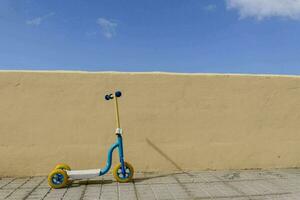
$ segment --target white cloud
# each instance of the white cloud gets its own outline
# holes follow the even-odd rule
[[[40,25],[42,21],[42,17],[36,17],[36,18],[29,20],[26,21],[26,24],[29,25],[39,26]]]
[[[46,15],[34,18],[30,20],[27,20],[26,23],[27,25],[38,26],[46,19],[56,14],[53,12],[50,13]]]
[[[217,6],[214,4],[210,4],[205,6],[202,8],[206,11],[211,12],[216,10]]]
[[[229,9],[234,9],[238,10],[239,13],[241,18],[252,17],[256,18],[259,20],[270,17],[284,17],[292,19],[300,19],[300,0],[226,0],[228,10]]]
[[[116,35],[116,29],[118,25],[117,23],[112,21],[113,20],[109,20],[104,18],[98,18],[97,20],[97,24],[100,26],[102,33],[105,37],[109,39]]]

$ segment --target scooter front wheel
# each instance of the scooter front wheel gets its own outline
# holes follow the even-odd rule
[[[125,168],[125,175],[123,175],[122,170],[122,166],[120,162],[118,165],[117,164],[113,170],[113,174],[117,182],[124,183],[131,181],[134,174],[134,170],[133,166],[129,163],[128,162],[124,162]]]

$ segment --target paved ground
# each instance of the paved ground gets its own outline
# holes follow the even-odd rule
[[[229,199],[238,200],[282,199],[300,199],[300,169],[290,169],[288,170],[279,170],[261,171],[257,170],[245,171],[189,172],[164,174],[151,173],[137,174],[133,183],[119,184],[113,181],[112,176],[108,175],[102,178],[74,183],[68,188],[55,190],[48,187],[46,177],[7,178],[0,179],[0,199],[20,199],[35,200],[42,199],[47,200],[51,199],[76,200],[136,200],[204,200],[208,199],[227,200]]]

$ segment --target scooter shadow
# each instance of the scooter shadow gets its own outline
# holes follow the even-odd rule
[[[80,187],[82,185],[94,185],[107,184],[111,184],[114,182],[111,180],[87,180],[83,181],[72,181],[70,185],[69,183],[69,187]]]
[[[108,184],[112,184],[116,181],[110,180],[87,180],[83,181],[79,180],[81,181],[74,181],[68,186],[71,187],[79,187],[83,185],[101,185]],[[130,182],[133,183],[141,183],[148,180],[153,179],[166,177],[179,174],[183,174],[179,172],[174,172],[176,173],[171,173],[156,175],[152,175],[145,177],[139,177],[135,178]],[[147,174],[149,173],[144,173]]]
[[[135,178],[134,177],[133,182],[138,183],[138,182],[142,182],[153,179],[162,178],[175,175],[182,174],[181,172],[175,172],[173,173],[162,174],[156,175],[148,175],[149,174],[150,173],[144,173],[147,174],[147,175],[148,176],[146,177],[141,177]]]

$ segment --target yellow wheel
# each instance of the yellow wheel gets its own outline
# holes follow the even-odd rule
[[[66,170],[70,171],[71,169],[69,165],[62,163],[58,164],[57,164],[55,168],[55,169],[59,169]]]
[[[113,170],[113,174],[117,182],[124,183],[131,181],[134,174],[134,169],[132,165],[127,162],[124,162],[125,166],[125,175],[123,175],[122,170],[121,163],[117,164]]]
[[[69,183],[68,178],[66,171],[65,171],[61,169],[54,169],[48,176],[48,182],[49,186],[56,189],[66,187],[68,184]]]

